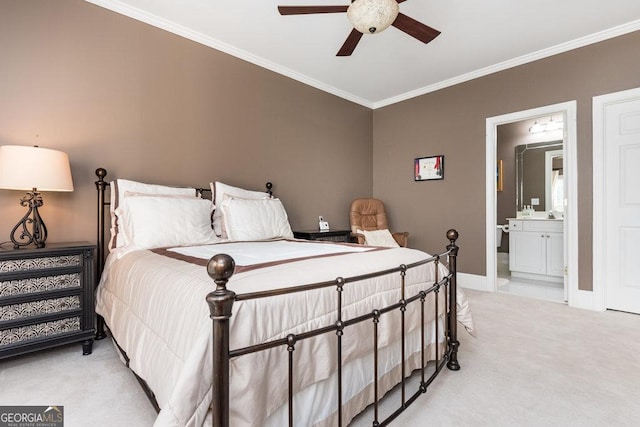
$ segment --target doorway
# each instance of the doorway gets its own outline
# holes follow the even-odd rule
[[[486,211],[486,243],[487,277],[486,290],[493,292],[498,292],[497,257],[497,235],[496,231],[497,217],[497,194],[496,190],[499,176],[496,172],[498,139],[498,126],[526,120],[532,120],[543,117],[562,117],[564,124],[563,146],[562,150],[564,162],[563,171],[564,186],[567,190],[564,196],[563,216],[564,220],[562,225],[564,237],[564,276],[565,298],[572,306],[578,289],[577,280],[577,213],[577,182],[576,175],[577,165],[576,142],[576,101],[565,102],[490,118],[486,118],[486,198],[487,202]]]

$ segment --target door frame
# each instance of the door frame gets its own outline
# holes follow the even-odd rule
[[[497,256],[496,245],[497,203],[496,189],[497,181],[496,173],[497,151],[497,126],[523,120],[562,113],[564,117],[564,134],[563,143],[564,171],[567,191],[564,218],[565,266],[565,286],[567,290],[569,306],[580,305],[577,300],[578,296],[578,215],[577,192],[577,136],[576,127],[577,105],[576,100],[570,101],[492,117],[486,118],[486,275],[487,279],[486,290],[492,292],[497,292]]]
[[[607,309],[606,293],[607,263],[605,262],[607,254],[605,245],[600,243],[605,241],[606,206],[604,202],[605,175],[605,108],[609,105],[640,98],[640,88],[626,90],[593,97],[593,221],[593,303],[594,309],[603,311]]]

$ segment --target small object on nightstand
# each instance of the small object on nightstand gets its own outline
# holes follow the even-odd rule
[[[323,216],[319,216],[319,230],[321,231],[325,231],[330,229],[329,224],[328,222],[324,220]]]
[[[86,242],[48,244],[46,248],[10,250],[0,248],[0,359],[74,342],[82,342],[83,355],[91,354],[95,331],[94,289],[95,281],[94,258],[95,246]]]
[[[352,242],[351,237],[351,230],[300,230],[293,232],[295,238],[300,239],[322,241],[347,242]]]

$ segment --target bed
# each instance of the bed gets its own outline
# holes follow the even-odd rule
[[[293,238],[283,204],[270,193],[244,190],[221,183],[211,183],[211,201],[202,196],[206,189],[164,187],[124,180],[105,182],[106,170],[98,168],[98,252],[109,251],[96,293],[96,310],[99,316],[99,335],[105,323],[125,362],[136,375],[159,411],[155,426],[308,426],[346,425],[368,405],[374,404],[373,425],[386,425],[428,388],[443,367],[458,371],[457,320],[472,332],[473,324],[465,297],[456,286],[457,231],[449,229],[447,251],[434,256],[413,249],[364,246],[345,243],[300,241]],[[379,400],[398,383],[402,389],[400,407],[394,413],[381,415],[378,410]],[[405,379],[417,369],[420,380],[417,390],[406,391]],[[105,239],[105,206],[109,206],[111,237],[108,244]],[[110,186],[109,201],[104,195]]]

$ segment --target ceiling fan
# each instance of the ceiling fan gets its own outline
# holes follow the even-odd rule
[[[364,33],[372,34],[381,32],[391,25],[426,44],[436,38],[441,32],[415,20],[399,12],[398,4],[407,0],[352,0],[351,5],[339,6],[277,6],[281,15],[296,15],[346,12],[350,21],[354,27],[337,54],[337,56],[350,56]]]

